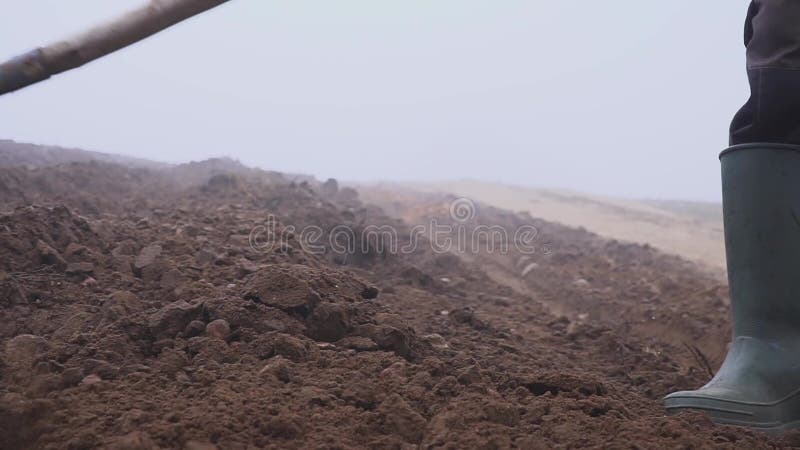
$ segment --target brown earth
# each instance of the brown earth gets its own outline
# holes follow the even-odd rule
[[[729,334],[727,288],[689,262],[645,246],[606,240],[588,232],[481,205],[466,217],[451,208],[456,199],[442,195],[371,195],[379,206],[365,206],[353,189],[244,168],[232,162],[218,160],[167,168],[147,168],[96,162],[0,168],[0,449],[45,449],[448,448],[776,448],[800,443],[800,434],[773,439],[746,429],[714,426],[700,414],[665,417],[659,399],[669,391],[700,386],[721,361]],[[477,232],[484,225],[537,231],[527,246],[488,250],[498,237]],[[432,222],[453,229],[456,248],[443,249],[430,233]],[[460,241],[459,233],[479,238]]]

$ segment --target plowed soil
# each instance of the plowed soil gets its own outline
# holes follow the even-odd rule
[[[722,361],[730,332],[726,287],[691,264],[648,247],[604,240],[588,232],[477,204],[467,218],[452,213],[455,198],[382,192],[369,196],[378,206],[365,205],[353,189],[244,168],[230,161],[215,160],[164,169],[138,168],[99,162],[0,168],[0,449],[163,449],[516,448],[773,448],[800,443],[797,434],[775,439],[744,429],[715,426],[700,414],[666,417],[659,400],[670,391],[701,386]],[[489,250],[486,237],[444,252],[413,226],[434,222],[470,233],[484,224],[510,230],[531,227],[537,231],[535,252]],[[327,236],[344,227],[356,236],[370,235],[344,247],[325,239],[312,246],[301,231],[310,226]],[[386,248],[386,236],[366,233],[377,226],[397,229],[399,252]]]

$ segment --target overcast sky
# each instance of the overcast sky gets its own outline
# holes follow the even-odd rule
[[[717,200],[720,192],[717,154],[726,146],[729,120],[747,97],[742,30],[747,0],[611,0],[607,1],[481,0],[233,0],[226,5],[104,59],[21,92],[0,98],[0,138],[97,150],[173,162],[227,155],[264,168],[351,180],[436,180],[469,178],[625,196]],[[58,39],[143,2],[138,0],[3,0],[0,18],[0,59]]]

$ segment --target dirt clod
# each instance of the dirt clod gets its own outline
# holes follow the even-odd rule
[[[230,335],[231,331],[230,326],[226,320],[222,319],[218,319],[209,323],[205,328],[206,335],[213,338],[219,339],[224,341],[227,340]]]

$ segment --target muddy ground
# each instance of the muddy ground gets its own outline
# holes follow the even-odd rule
[[[722,361],[729,335],[727,288],[692,264],[648,247],[604,240],[588,232],[446,196],[377,192],[359,194],[332,181],[325,183],[250,169],[224,159],[160,169],[99,162],[18,164],[19,156],[0,175],[0,449],[73,449],[428,448],[774,448],[800,443],[798,434],[776,439],[743,429],[715,426],[699,414],[665,417],[659,399],[670,391],[701,386]],[[510,243],[507,253],[487,247],[499,239],[481,232],[486,226],[537,231],[531,239]],[[450,227],[456,247],[443,248],[431,232],[433,224]]]

